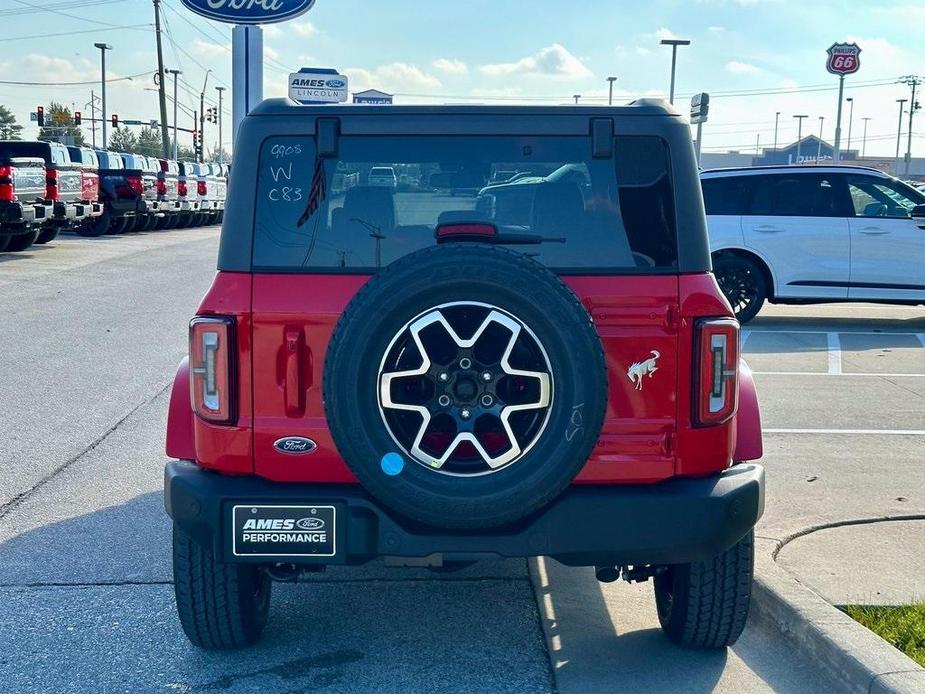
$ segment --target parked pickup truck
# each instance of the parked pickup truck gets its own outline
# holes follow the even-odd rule
[[[174,228],[180,223],[181,203],[178,188],[180,169],[178,162],[174,160],[158,159],[159,169],[157,176],[157,197],[163,208],[164,216],[158,218],[155,228],[160,229]]]
[[[68,152],[72,162],[80,167],[82,199],[89,209],[84,224],[102,215],[103,209],[103,204],[100,200],[99,179],[99,162],[95,152],[89,147],[67,146]]]
[[[5,141],[0,148],[0,156],[42,158],[46,174],[44,199],[53,206],[53,214],[35,240],[40,243],[45,243],[55,238],[60,228],[75,227],[81,224],[91,210],[90,206],[84,202],[80,166],[71,161],[67,148],[59,143],[39,141]]]
[[[103,204],[103,214],[79,227],[77,232],[84,236],[96,237],[106,233],[115,234],[122,233],[134,228],[136,214],[147,214],[147,207],[143,196],[144,190],[143,173],[141,169],[126,168],[123,158],[117,153],[106,150],[95,150],[99,165],[99,184],[100,200]]]
[[[158,216],[163,214],[159,204],[157,190],[157,174],[160,167],[156,159],[141,155],[122,152],[120,155],[127,170],[136,170],[140,171],[142,186],[141,204],[136,212],[133,223],[127,227],[125,231],[138,231],[154,228]]]
[[[45,201],[45,186],[46,172],[43,160],[39,158],[11,157],[0,154],[0,251],[19,251],[24,250],[34,243],[42,232],[41,227],[53,214],[52,204]],[[1,149],[4,143],[0,143]]]
[[[201,221],[200,212],[201,201],[199,192],[198,179],[199,164],[192,162],[179,162],[179,174],[178,193],[181,204],[181,214],[178,226],[183,227],[198,225]]]
[[[218,163],[200,163],[196,165],[197,179],[197,192],[200,198],[200,224],[217,224],[224,209],[226,189],[226,184]]]

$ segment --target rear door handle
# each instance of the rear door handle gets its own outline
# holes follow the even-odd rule
[[[755,231],[763,233],[781,233],[785,231],[783,228],[777,226],[769,225],[760,225],[755,227],[754,226]]]
[[[297,330],[287,330],[285,334],[285,352],[286,350],[284,384],[285,406],[287,416],[296,416],[302,413],[302,395],[303,389],[302,384],[300,364],[303,351],[304,340],[302,332]]]
[[[883,235],[891,233],[890,231],[874,226],[864,227],[859,230],[862,234],[875,236],[878,235]]]

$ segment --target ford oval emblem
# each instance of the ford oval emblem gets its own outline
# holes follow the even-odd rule
[[[280,22],[300,15],[311,9],[314,4],[315,0],[181,0],[182,4],[192,12],[216,21],[237,24],[260,24]]]
[[[291,436],[278,439],[274,443],[274,448],[283,453],[293,455],[300,455],[314,452],[317,448],[317,444],[311,439],[305,437],[295,436]]]
[[[313,517],[305,517],[296,521],[296,525],[299,529],[306,530],[318,530],[324,528],[325,524],[324,519]]]
[[[326,86],[333,89],[341,89],[345,86],[345,82],[342,80],[336,79],[332,79],[326,81]]]

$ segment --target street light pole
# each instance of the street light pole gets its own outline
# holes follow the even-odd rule
[[[609,84],[609,88],[608,105],[613,105],[613,93],[614,83],[618,78],[614,76],[610,76],[606,78]]]
[[[809,117],[808,115],[793,115],[794,118],[798,119],[798,133],[797,146],[796,163],[799,164],[801,159],[802,133],[802,120]]]
[[[899,115],[897,137],[895,159],[895,169],[894,174],[899,175],[899,165],[901,141],[902,126],[903,108],[908,99],[897,99],[896,101],[899,105]]]
[[[173,75],[173,136],[172,159],[177,161],[178,153],[177,129],[178,109],[178,102],[177,85],[178,75],[183,73],[181,70],[175,69],[167,69],[166,72]]]
[[[208,69],[205,75],[203,87],[200,97],[199,124],[199,142],[201,143],[199,147],[199,160],[203,161],[205,158],[204,152],[205,148],[204,127],[205,119],[205,110],[204,99],[208,78],[212,70]]]
[[[580,94],[575,94],[573,96],[576,106],[579,102],[579,100],[581,96]]]
[[[866,143],[868,122],[871,120],[871,117],[865,117],[861,119],[864,121],[864,125],[862,143],[862,148],[861,155],[862,157],[866,156]]]
[[[779,117],[782,113],[778,111],[775,115],[774,140],[773,148],[775,152],[775,156],[778,146],[778,129]]]
[[[108,149],[107,130],[106,88],[105,63],[105,52],[112,49],[111,45],[104,43],[96,43],[93,45],[101,51],[101,99],[102,121],[102,148]]]
[[[905,159],[904,175],[907,179],[910,173],[913,120],[914,114],[918,110],[919,106],[916,100],[916,90],[923,80],[915,75],[911,75],[900,78],[900,82],[911,86],[911,98],[909,102],[908,129],[908,134],[907,147]]]
[[[670,81],[669,99],[670,103],[674,104],[674,102],[676,67],[676,58],[678,46],[685,46],[690,45],[691,41],[689,40],[675,39],[662,39],[660,42],[661,45],[670,45],[672,48],[672,55]]]
[[[820,116],[819,119],[820,125],[819,140],[817,146],[817,153],[816,162],[818,166],[821,157],[821,149],[823,133],[824,120],[824,116]]]
[[[218,141],[219,163],[224,163],[223,158],[222,129],[223,116],[222,113],[222,93],[226,88],[221,86],[216,86],[216,90],[218,91],[218,107],[217,112],[218,134]]]
[[[851,97],[849,97],[845,100],[850,104],[848,122],[848,130],[846,151],[850,151],[851,147],[852,133],[853,115],[854,99]]]

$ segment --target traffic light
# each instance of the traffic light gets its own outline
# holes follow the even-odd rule
[[[79,111],[75,111],[73,115],[74,125],[76,126],[80,126],[81,124],[81,112]]]
[[[218,123],[217,112],[217,107],[211,107],[207,109],[206,120],[211,123]]]
[[[113,128],[116,129],[119,127],[119,122],[118,115],[116,114],[112,114],[111,119],[111,123]]]
[[[43,127],[45,123],[44,116],[44,108],[41,104],[36,109],[37,123],[39,127]]]

